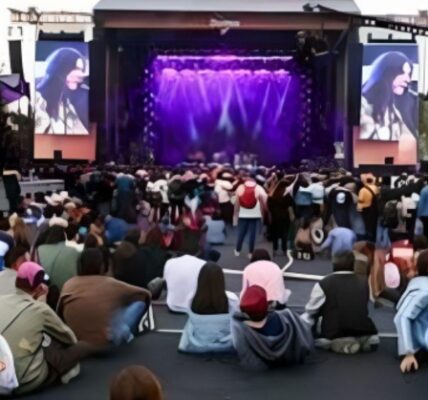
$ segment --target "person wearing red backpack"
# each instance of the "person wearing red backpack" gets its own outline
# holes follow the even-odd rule
[[[234,226],[238,227],[237,243],[235,250],[235,256],[239,256],[241,251],[244,240],[248,233],[249,253],[249,258],[251,258],[255,245],[256,233],[258,224],[261,221],[266,210],[266,201],[267,195],[264,189],[256,183],[253,179],[249,178],[241,185],[236,189],[236,196],[234,218]]]

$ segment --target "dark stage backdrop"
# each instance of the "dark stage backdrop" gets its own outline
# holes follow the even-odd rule
[[[93,104],[97,105],[94,115],[105,153],[104,159],[135,163],[184,161],[188,150],[202,149],[209,155],[226,146],[229,152],[240,151],[256,152],[264,163],[286,162],[297,163],[304,158],[333,157],[334,151],[333,142],[343,139],[343,125],[337,115],[336,83],[339,79],[336,70],[336,59],[332,56],[319,56],[305,65],[294,63],[293,68],[284,61],[280,66],[270,63],[235,60],[237,65],[230,65],[222,69],[217,62],[206,61],[206,55],[263,58],[289,56],[296,60],[296,31],[230,31],[226,36],[219,36],[218,32],[137,30],[107,30],[96,39],[104,50],[104,56],[91,57],[92,67],[98,71],[106,70],[105,77],[98,73],[91,76],[98,84],[98,90],[93,91]],[[165,67],[173,70],[162,74],[162,68],[151,68],[157,56],[204,56],[205,61],[176,63]],[[338,32],[327,32],[332,43],[338,40]],[[165,86],[177,91],[172,94]]]
[[[155,134],[155,156],[157,161],[163,164],[175,164],[184,160],[190,152],[203,151],[210,161],[214,153],[222,151],[227,153],[229,160],[233,160],[233,155],[241,151],[257,154],[260,162],[264,164],[280,163],[291,160],[302,128],[301,101],[301,83],[303,79],[293,67],[293,63],[290,57],[244,57],[226,56],[196,57],[176,56],[172,57],[160,56],[153,63],[154,75],[155,115],[158,122]]]

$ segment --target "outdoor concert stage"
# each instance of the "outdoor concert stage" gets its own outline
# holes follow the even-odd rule
[[[342,142],[349,129],[345,122],[343,106],[347,102],[344,83],[347,47],[343,34],[350,27],[349,17],[336,12],[307,12],[302,1],[284,6],[270,0],[260,8],[255,3],[238,6],[236,2],[204,3],[191,10],[182,1],[167,5],[175,9],[169,13],[163,4],[100,1],[95,9],[96,34],[91,49],[91,69],[98,72],[91,77],[91,119],[97,123],[99,158],[120,160],[126,163],[135,160],[153,161],[157,164],[173,165],[186,159],[190,153],[202,152],[207,162],[220,158],[233,163],[233,156],[241,152],[255,154],[260,164],[298,163],[303,159],[322,157],[334,159],[334,142]],[[341,1],[334,4],[339,11],[359,13],[353,1]],[[216,28],[215,19],[222,21],[223,27]]]

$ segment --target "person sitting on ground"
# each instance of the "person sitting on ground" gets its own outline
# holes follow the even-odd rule
[[[0,329],[12,352],[19,386],[13,393],[18,394],[27,393],[59,381],[66,383],[79,373],[79,361],[91,353],[87,343],[78,343],[73,333],[46,303],[36,300],[41,296],[45,295],[47,288],[43,283],[45,273],[42,267],[32,262],[25,262],[19,268],[16,279],[16,293],[0,296],[0,301],[2,305],[0,309]]]
[[[5,269],[0,272],[0,295],[13,294],[16,292],[15,282],[16,280],[17,272],[23,263],[29,260],[29,248],[19,245],[14,247],[7,252],[5,256]]]
[[[255,249],[252,255],[252,257],[250,261],[250,263],[253,263],[257,261],[263,261],[261,260],[267,261],[271,261],[271,257],[269,253],[266,249],[262,249],[258,248],[260,249]]]
[[[47,237],[45,243],[37,248],[38,259],[41,264],[50,278],[50,287],[54,286],[60,291],[66,281],[75,276],[77,272],[77,262],[79,257],[79,253],[76,249],[66,246],[65,242],[66,238],[65,231],[63,227],[56,225],[49,228]]]
[[[206,230],[205,221],[199,210],[194,214],[188,210],[182,214],[179,224],[175,230],[171,245],[171,249],[179,254],[187,254],[198,257],[203,256],[205,244],[204,241],[204,231]]]
[[[320,252],[328,248],[331,248],[332,258],[336,255],[344,252],[353,250],[353,246],[356,241],[356,236],[355,232],[350,229],[341,227],[336,227],[330,231],[326,239],[322,244],[320,248]]]
[[[400,368],[402,373],[419,370],[420,363],[427,359],[428,345],[428,249],[421,252],[418,258],[417,263],[418,276],[410,280],[406,290],[400,299],[397,305],[397,313],[394,320],[398,335],[398,353],[401,358]]]
[[[131,230],[119,246],[113,256],[113,274],[115,278],[129,284],[145,288],[151,292],[154,299],[158,298],[162,291],[164,279],[162,279],[165,264],[170,255],[162,248],[163,244],[163,237],[159,228],[155,227],[148,232],[144,245],[138,245],[139,240],[136,234],[140,235],[140,231]]]
[[[291,292],[285,288],[283,275],[281,270],[278,265],[271,261],[263,259],[251,263],[243,270],[242,284],[241,299],[247,288],[256,285],[260,286],[266,291],[269,304],[271,308],[276,309],[284,308]],[[261,250],[257,250],[253,253],[261,255]]]
[[[110,400],[163,400],[164,398],[161,385],[155,375],[148,369],[142,366],[133,365],[123,369],[112,379],[110,386]]]
[[[224,245],[226,238],[226,234],[225,221],[221,218],[221,214],[220,210],[216,210],[212,216],[205,216],[205,222],[207,227],[206,240],[207,244],[211,246],[212,245]]]
[[[187,313],[190,308],[192,300],[196,292],[198,279],[201,268],[205,265],[205,261],[196,257],[188,255],[172,258],[166,262],[164,270],[164,278],[166,282],[167,290],[167,295],[166,302],[168,307],[171,311]]]
[[[302,317],[313,328],[315,336],[319,338],[315,342],[316,346],[324,349],[346,354],[353,354],[360,351],[365,352],[375,350],[379,342],[376,326],[370,318],[368,309],[369,293],[368,279],[356,275],[354,271],[355,258],[352,251],[335,254],[333,261],[333,273],[324,278],[314,286]],[[317,331],[317,321],[321,319],[321,330]]]
[[[225,352],[229,352],[233,351],[232,339],[230,330],[231,314],[238,307],[238,298],[234,293],[226,292],[224,276],[222,269],[214,263],[208,262],[200,270],[196,292],[191,304],[191,308],[188,312],[188,319],[181,337],[180,342],[178,347],[179,351],[190,353]]]
[[[83,250],[78,265],[78,275],[66,282],[61,293],[57,310],[59,314],[75,333],[78,339],[86,341],[102,348],[106,347],[110,344],[118,344],[131,341],[138,332],[140,322],[150,306],[151,297],[148,291],[138,287],[126,284],[104,274],[106,273],[105,259],[101,250],[97,248]]]
[[[234,313],[232,321],[232,332],[233,342],[242,366],[251,369],[264,369],[302,363],[313,347],[313,340],[310,328],[299,316],[288,308],[278,311],[269,311],[267,293],[262,287],[255,285],[247,288],[240,300],[240,312]]]

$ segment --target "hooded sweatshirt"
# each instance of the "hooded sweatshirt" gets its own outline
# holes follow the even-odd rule
[[[278,316],[283,327],[282,332],[278,335],[268,336],[253,328],[245,323],[246,315],[242,313],[235,313],[232,320],[232,334],[234,346],[238,354],[241,363],[245,368],[258,370],[287,365],[302,363],[313,347],[313,339],[310,326],[301,320],[299,316],[289,309],[285,309],[280,311],[274,311]]]

